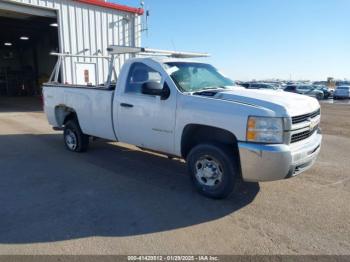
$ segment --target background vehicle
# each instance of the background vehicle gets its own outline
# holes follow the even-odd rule
[[[284,91],[294,93],[305,95],[316,98],[319,100],[324,99],[324,92],[320,90],[318,90],[312,86],[306,85],[288,85],[284,90]]]
[[[44,108],[50,124],[56,129],[64,129],[64,141],[67,149],[73,152],[85,152],[89,144],[89,137],[96,137],[123,142],[153,151],[185,159],[193,182],[200,193],[212,198],[223,198],[228,196],[234,189],[239,180],[254,182],[272,181],[294,177],[308,169],[313,165],[320,151],[322,137],[319,133],[320,113],[320,106],[317,100],[309,97],[270,90],[250,90],[234,86],[233,82],[222,75],[211,65],[181,58],[200,57],[204,54],[164,51],[157,51],[169,57],[144,57],[146,48],[110,47],[111,55],[109,73],[106,83],[102,86],[90,86],[69,85],[57,83],[62,58],[57,63],[52,81],[44,85]],[[143,54],[141,58],[132,58],[125,62],[117,79],[117,84],[112,83],[115,56],[122,53]],[[75,56],[60,53],[60,58]],[[154,49],[147,53],[157,53]],[[88,57],[93,60],[98,57]]]
[[[322,91],[324,95],[324,99],[326,99],[330,98],[333,94],[333,93],[328,87],[319,85],[317,85],[313,87],[317,90],[318,90]]]
[[[333,98],[336,99],[345,99],[350,98],[350,86],[338,86],[335,91],[333,95]]]

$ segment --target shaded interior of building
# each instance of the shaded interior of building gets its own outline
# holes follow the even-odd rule
[[[58,58],[49,54],[52,52],[57,52],[59,48],[58,41],[58,30],[56,18],[31,15],[0,9],[0,96],[35,96],[41,94],[41,84],[47,81],[52,71]]]

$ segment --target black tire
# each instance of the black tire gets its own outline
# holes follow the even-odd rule
[[[240,177],[239,172],[239,165],[238,160],[233,151],[234,149],[224,145],[208,144],[200,144],[191,150],[187,157],[187,163],[188,169],[195,187],[202,194],[207,197],[215,199],[223,199],[228,197],[234,190],[235,186],[239,180]],[[220,170],[215,172],[214,177],[221,173],[221,180],[216,178],[210,178],[200,177],[200,174],[207,174],[208,167],[212,174],[214,170]],[[213,169],[212,163],[216,163],[217,161],[219,164],[219,169],[217,166]],[[209,159],[209,162],[208,161],[204,168],[202,163]],[[206,185],[214,182],[214,185]],[[207,163],[210,163],[209,168]],[[201,171],[197,172],[198,168]]]
[[[72,119],[74,120],[70,120],[65,124],[64,133],[64,142],[67,149],[72,152],[76,152],[79,153],[87,151],[89,143],[89,136],[86,135],[82,132],[78,122],[76,119]]]

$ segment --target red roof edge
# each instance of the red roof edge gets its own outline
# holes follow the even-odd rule
[[[78,2],[84,3],[97,6],[113,9],[121,11],[128,12],[140,15],[142,15],[144,14],[144,10],[141,8],[130,7],[128,6],[118,4],[109,2],[105,2],[100,0],[75,0]]]

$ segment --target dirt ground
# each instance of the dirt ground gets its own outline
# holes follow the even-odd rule
[[[322,130],[324,134],[335,135],[345,137],[350,137],[350,105],[346,104],[332,104],[322,103]]]

